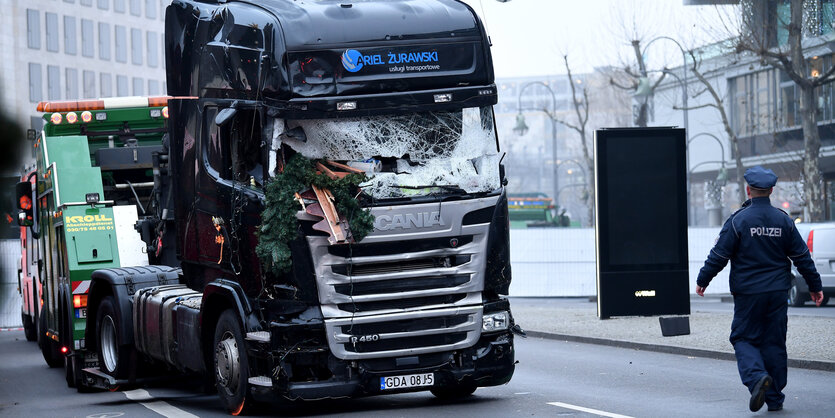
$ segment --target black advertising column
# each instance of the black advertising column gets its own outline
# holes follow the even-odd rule
[[[618,128],[598,130],[595,135],[596,205],[596,237],[598,316],[602,319],[615,316],[686,315],[690,314],[689,293],[686,180],[686,143],[684,130],[672,128]]]

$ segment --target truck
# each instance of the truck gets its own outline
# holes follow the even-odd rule
[[[47,364],[64,363],[68,384],[81,390],[136,385],[158,373],[199,374],[213,385],[228,413],[239,414],[262,402],[349,397],[428,390],[442,398],[467,397],[479,387],[506,384],[515,368],[514,334],[523,333],[514,322],[507,297],[510,281],[508,199],[492,107],[497,100],[488,36],[472,8],[456,0],[415,0],[340,2],[174,0],[166,11],[166,63],[168,96],[40,103],[46,125],[35,141],[38,163],[31,181],[18,183],[18,197],[30,196],[32,208],[20,207],[19,224],[38,235],[35,268],[42,286],[38,335]],[[369,214],[369,230],[361,233],[353,221]],[[260,248],[277,235],[283,246]],[[337,193],[349,178],[359,179]],[[301,166],[315,174],[295,173]]]
[[[552,198],[548,197],[543,193],[517,193],[508,195],[509,217],[511,228],[554,227],[565,227],[570,226],[570,219],[566,214],[566,209],[562,208],[558,214]]]

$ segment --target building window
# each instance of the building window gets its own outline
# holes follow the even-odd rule
[[[156,80],[149,80],[148,83],[148,95],[151,96],[155,96],[160,94],[159,87],[159,82]]]
[[[149,31],[146,33],[147,37],[147,50],[148,48],[147,56],[147,60],[148,66],[153,67],[158,67],[158,52],[157,47],[158,43],[157,34],[154,32]]]
[[[77,55],[77,50],[76,19],[72,16],[64,16],[64,35],[65,53],[71,55]]]
[[[124,13],[125,11],[125,0],[113,0],[113,7],[114,11],[120,13]]]
[[[777,71],[772,69],[742,76],[731,79],[732,115],[734,129],[740,137],[774,132],[782,123],[776,118],[778,106],[777,93]],[[784,118],[781,120],[791,122]]]
[[[83,19],[81,21],[81,28],[82,56],[87,57],[94,57],[94,34],[93,23],[91,20]]]
[[[109,8],[109,0],[98,0],[97,3],[98,8],[102,10],[108,10]]]
[[[141,16],[141,0],[130,0],[130,14],[134,15],[135,16]]]
[[[77,69],[71,68],[66,68],[65,72],[65,76],[66,80],[65,82],[66,86],[65,99],[70,100],[79,99],[78,73]]]
[[[39,13],[37,10],[27,9],[27,31],[28,47],[32,49],[40,49],[40,36]]]
[[[95,80],[95,74],[93,71],[89,71],[85,70],[83,73],[83,93],[85,99],[94,98],[96,97]]]
[[[122,97],[129,95],[128,84],[128,80],[127,76],[121,75],[117,75],[116,80],[116,85],[117,89],[116,92],[117,96]]]
[[[107,73],[100,73],[100,93],[101,97],[112,97],[113,93],[112,88],[112,78],[111,74]]]
[[[131,28],[131,62],[136,65],[142,65],[142,34],[140,29]]]
[[[136,96],[143,96],[144,94],[144,81],[143,79],[138,77],[134,77],[132,80],[133,84],[133,95]]]
[[[127,61],[127,41],[126,28],[123,26],[115,25],[114,29],[115,35],[115,59],[117,62],[126,63]]]
[[[109,61],[111,58],[110,27],[107,23],[100,22],[98,25],[99,35],[99,55],[100,59]]]
[[[45,13],[46,39],[46,47],[47,51],[54,52],[59,52],[59,40],[58,15],[54,13]]]
[[[92,7],[93,0],[80,0],[79,3],[84,6],[87,6]]]
[[[29,63],[29,96],[30,102],[35,103],[39,102],[43,99],[42,84],[42,74],[41,65],[36,63]]]
[[[150,19],[156,19],[157,15],[157,5],[156,0],[145,0],[145,3],[146,17]]]
[[[60,70],[58,66],[48,65],[47,68],[47,100],[60,100],[61,96],[60,89],[61,91],[60,78]]]

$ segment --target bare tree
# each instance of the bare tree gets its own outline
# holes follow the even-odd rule
[[[737,39],[736,51],[754,53],[765,63],[785,73],[795,84],[799,93],[799,111],[804,144],[803,159],[803,190],[806,205],[811,221],[819,221],[824,219],[823,181],[819,161],[821,142],[817,124],[819,117],[816,104],[816,89],[835,80],[835,65],[824,72],[811,70],[810,62],[803,55],[803,38],[819,34],[810,29],[804,37],[804,14],[807,20],[811,14],[809,8],[819,7],[819,1],[790,0],[790,21],[784,21],[776,12],[773,2],[757,2],[747,1],[742,3],[740,35]],[[787,43],[777,46],[777,25],[783,25],[788,31]],[[805,25],[809,28],[817,25]]]
[[[686,109],[677,106],[673,106],[674,109],[683,110],[690,110],[702,107],[710,107],[716,109],[720,116],[725,131],[732,149],[736,171],[736,181],[738,185],[738,202],[743,202],[746,200],[745,183],[743,176],[744,167],[741,159],[741,155],[739,149],[739,139],[736,133],[732,127],[726,106],[726,99],[708,79],[702,71],[701,67],[702,61],[696,57],[695,53],[691,48],[688,52],[692,60],[689,70],[704,87],[704,89],[695,93],[692,97],[696,98],[705,93],[709,94],[712,101],[702,105],[690,107]]]
[[[631,39],[631,44],[635,54],[635,69],[631,65],[627,65],[622,69],[623,73],[627,76],[628,84],[617,81],[614,77],[610,78],[611,85],[624,90],[632,91],[637,101],[637,108],[635,112],[635,125],[641,127],[646,127],[649,120],[649,111],[650,101],[654,95],[656,89],[666,76],[666,71],[662,71],[660,76],[656,80],[651,80],[645,59],[641,49],[641,39]]]
[[[588,217],[590,225],[594,225],[594,163],[593,156],[589,149],[588,133],[589,109],[589,93],[587,85],[583,85],[578,97],[577,85],[570,67],[567,55],[563,55],[563,58],[572,94],[572,105],[575,121],[570,123],[567,119],[561,118],[556,114],[549,114],[555,121],[578,133],[585,166],[586,180],[586,185],[584,189],[584,195],[589,197],[586,200]]]

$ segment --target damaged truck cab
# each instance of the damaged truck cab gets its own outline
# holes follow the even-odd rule
[[[138,226],[153,262],[182,269],[149,266],[133,271],[114,269],[93,272],[89,315],[98,322],[87,329],[88,340],[96,340],[102,370],[114,379],[130,379],[139,358],[150,358],[180,369],[213,375],[221,398],[229,412],[239,412],[256,400],[328,398],[428,390],[441,397],[466,396],[479,387],[508,383],[514,371],[513,321],[506,297],[510,282],[507,200],[492,106],[498,101],[488,40],[482,24],[469,6],[455,0],[335,1],[174,1],[166,11],[166,59],[170,117],[166,145],[168,175],[156,178],[164,200],[155,216],[140,219]],[[293,155],[313,161],[327,161],[366,175],[357,199],[374,216],[374,229],[358,242],[333,243],[333,237],[313,226],[323,218],[304,210],[311,202],[301,195],[292,207],[267,207],[264,187],[283,173]],[[265,217],[284,211],[296,218],[296,229],[289,232],[290,269],[276,274],[255,253]]]

